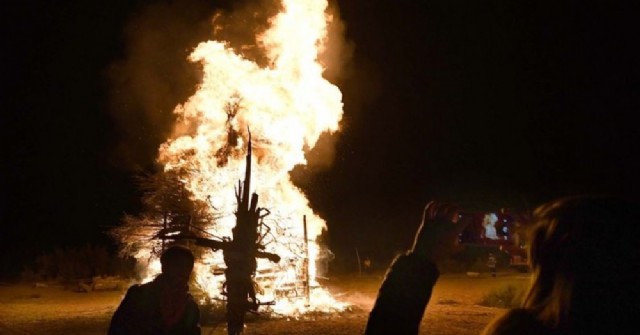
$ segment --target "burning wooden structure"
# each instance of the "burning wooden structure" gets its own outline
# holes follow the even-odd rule
[[[150,280],[160,270],[157,258],[166,239],[151,238],[158,235],[184,239],[196,253],[195,280],[209,300],[225,299],[231,305],[238,301],[239,310],[252,311],[262,301],[275,301],[274,305],[262,308],[287,317],[308,312],[330,312],[344,308],[316,280],[316,262],[329,253],[317,239],[327,228],[323,219],[313,211],[304,193],[293,183],[290,173],[295,167],[306,164],[306,151],[316,146],[321,135],[337,132],[343,112],[340,90],[322,76],[328,65],[319,60],[328,45],[329,25],[338,21],[325,0],[281,0],[273,2],[280,12],[268,20],[268,27],[255,36],[255,50],[261,51],[259,61],[227,41],[211,40],[200,43],[188,57],[202,69],[202,79],[193,95],[175,108],[176,119],[172,135],[160,146],[158,157],[160,186],[150,192],[146,213],[127,217],[117,233],[122,255],[133,256],[138,262],[142,280]],[[258,196],[250,191],[251,181],[259,186],[260,203],[272,210],[258,207]],[[252,276],[264,290],[254,290],[246,279]],[[237,184],[237,177],[245,172],[245,180]],[[283,259],[274,264],[275,254]],[[227,279],[223,286],[222,273]],[[235,195],[228,191],[235,188]]]

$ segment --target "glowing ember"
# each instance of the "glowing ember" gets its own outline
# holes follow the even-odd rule
[[[325,222],[311,210],[304,195],[291,181],[289,173],[297,164],[305,164],[304,147],[313,148],[322,132],[337,132],[342,113],[341,91],[322,77],[324,69],[317,57],[324,47],[330,15],[326,14],[327,0],[282,0],[282,12],[270,19],[270,27],[256,38],[269,61],[265,68],[233,52],[225,42],[211,41],[201,43],[189,57],[203,66],[203,79],[196,93],[183,104],[176,107],[175,112],[179,116],[173,136],[161,146],[159,158],[167,173],[179,171],[180,180],[195,200],[209,204],[210,215],[216,219],[203,230],[215,237],[231,237],[235,221],[236,201],[233,190],[244,173],[244,160],[249,128],[252,133],[254,158],[252,190],[260,195],[260,206],[272,211],[263,221],[270,231],[263,230],[265,250],[280,255],[283,259],[277,264],[259,258],[255,280],[260,285],[259,300],[274,301],[273,310],[278,313],[289,315],[311,311],[332,311],[344,309],[345,305],[337,302],[317,283],[315,262],[321,250],[315,239],[326,227]],[[220,298],[224,276],[212,273],[224,267],[222,253],[203,249],[203,255],[195,270],[197,283],[214,298]],[[303,297],[303,284],[307,251],[311,290],[309,302]],[[308,224],[308,252],[304,239],[303,218],[306,214]],[[136,257],[150,259],[150,250],[141,249]],[[147,276],[157,273],[158,269],[148,268]]]

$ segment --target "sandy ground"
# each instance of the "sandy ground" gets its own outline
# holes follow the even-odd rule
[[[0,285],[0,335],[11,334],[45,334],[52,335],[73,334],[92,335],[105,334],[111,315],[124,295],[122,291],[81,293],[65,290],[61,286],[36,287],[25,285]],[[491,290],[509,284],[526,284],[529,276],[517,274],[501,274],[496,278],[492,278],[485,274],[475,278],[462,275],[443,275],[435,287],[431,301],[421,327],[421,334],[444,335],[478,334],[491,319],[505,311],[504,309],[485,307],[477,305],[482,296]],[[290,334],[361,334],[381,280],[381,275],[365,275],[361,276],[337,277],[324,283],[338,299],[352,304],[351,310],[335,315],[324,315],[302,318],[276,319],[265,316],[251,317],[247,324],[245,335]],[[203,335],[226,334],[224,323],[221,317],[219,322],[213,322],[203,325]]]

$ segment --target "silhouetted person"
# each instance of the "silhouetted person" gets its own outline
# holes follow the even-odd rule
[[[188,283],[194,264],[194,257],[190,250],[176,245],[166,250],[161,257],[162,273],[151,282],[130,287],[120,305],[113,315],[108,334],[113,335],[200,335],[201,331],[199,323],[200,317],[199,309],[193,298],[189,293]]]
[[[561,199],[539,207],[534,214],[534,222],[528,245],[529,258],[533,272],[532,284],[521,308],[512,309],[490,324],[483,333],[488,335],[537,334],[634,334],[638,332],[636,315],[640,305],[638,286],[640,282],[640,263],[638,245],[634,240],[640,236],[637,217],[640,213],[638,204],[610,197],[584,196]],[[439,275],[435,262],[443,257],[455,241],[450,232],[457,230],[454,213],[455,206],[430,202],[426,207],[422,225],[416,235],[414,246],[407,254],[397,258],[391,266],[382,284],[367,324],[365,334],[417,334],[422,317],[431,295],[432,288]]]
[[[496,277],[496,268],[497,262],[495,256],[494,257],[493,253],[490,253],[488,257],[487,263],[487,267],[488,265],[492,277]]]

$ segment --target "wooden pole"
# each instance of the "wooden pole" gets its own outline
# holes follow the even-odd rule
[[[304,288],[306,300],[306,305],[309,306],[310,304],[310,281],[309,260],[310,262],[309,255],[308,235],[307,228],[307,224],[306,215],[303,216],[304,234],[305,258],[303,263],[304,265],[304,271],[305,277],[304,284]]]
[[[359,253],[358,248],[355,248],[357,258],[359,274],[360,276],[362,275],[361,262],[360,256]]]
[[[166,231],[167,227],[167,214],[165,210],[163,217],[163,231]],[[164,253],[165,249],[165,239],[163,236],[162,241],[162,253]]]

